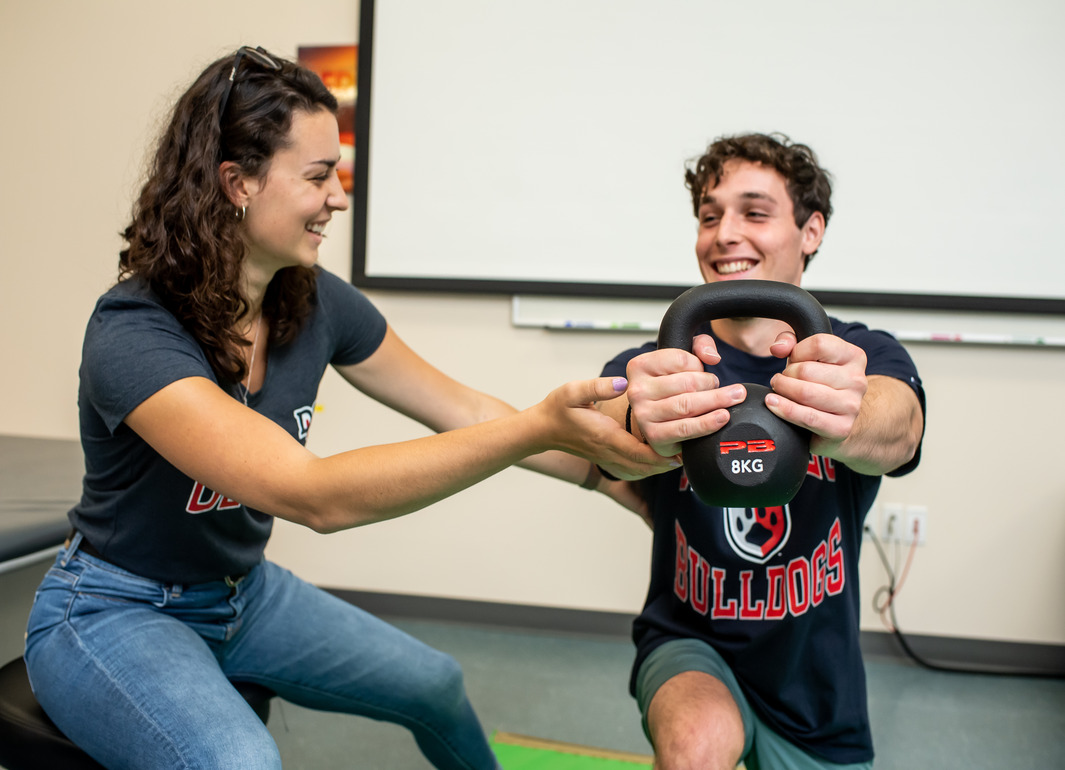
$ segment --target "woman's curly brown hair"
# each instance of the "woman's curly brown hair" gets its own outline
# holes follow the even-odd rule
[[[218,113],[235,57],[231,54],[211,63],[176,103],[148,169],[148,177],[133,207],[132,220],[122,234],[128,246],[120,252],[119,281],[135,276],[143,277],[162,301],[199,342],[221,382],[239,382],[247,373],[242,351],[248,344],[237,331],[237,322],[249,309],[241,284],[241,270],[246,248],[239,233],[239,214],[223,190],[219,170],[222,161],[235,161],[246,176],[263,179],[275,152],[288,145],[293,116],[296,112],[337,111],[337,102],[315,73],[275,56],[282,69],[268,70],[246,56],[241,60],[224,115]],[[262,312],[270,322],[270,344],[281,345],[295,337],[317,299],[315,270],[297,266],[279,270],[267,289]]]
[[[760,164],[775,170],[784,177],[786,187],[793,204],[795,224],[801,229],[815,211],[822,213],[826,226],[832,213],[831,196],[831,175],[821,167],[813,150],[804,144],[794,143],[785,135],[779,133],[769,134],[752,133],[718,138],[707,149],[685,172],[686,185],[691,193],[694,213],[697,218],[705,189],[718,185],[725,164],[732,159]],[[805,267],[817,252],[806,256]]]

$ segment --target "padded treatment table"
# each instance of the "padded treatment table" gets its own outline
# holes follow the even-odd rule
[[[80,497],[82,476],[84,472],[83,456],[79,441],[31,438],[0,435],[0,575],[25,565],[52,558],[71,530],[66,513]]]
[[[80,496],[84,464],[80,443],[75,440],[42,439],[0,435],[0,665],[22,654],[26,621],[36,588],[69,533],[67,513]]]

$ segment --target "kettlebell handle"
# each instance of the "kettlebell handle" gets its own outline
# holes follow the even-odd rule
[[[794,497],[802,483],[808,466],[810,435],[808,431],[778,418],[763,403],[769,389],[759,384],[746,384],[747,396],[744,401],[729,408],[730,420],[721,430],[709,435],[682,441],[685,472],[692,489],[705,504],[717,506],[751,508],[785,505]],[[694,334],[701,324],[719,318],[753,317],[778,319],[790,325],[800,341],[816,333],[831,333],[830,321],[818,302],[807,292],[791,284],[760,280],[739,280],[699,285],[687,291],[675,300],[665,313],[659,331],[659,348],[678,348],[690,352]]]
[[[771,318],[783,321],[791,326],[799,340],[820,333],[831,333],[831,325],[827,314],[812,295],[795,285],[773,281],[759,280],[738,280],[702,284],[685,291],[668,308],[661,322],[658,339],[658,348],[677,348],[690,351],[693,337],[699,326],[714,319],[741,317]]]

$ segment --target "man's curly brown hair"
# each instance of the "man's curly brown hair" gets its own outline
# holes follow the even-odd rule
[[[793,143],[786,135],[778,133],[768,134],[751,133],[717,138],[707,149],[704,154],[690,164],[685,173],[686,185],[691,193],[694,214],[697,218],[705,189],[718,185],[725,164],[733,159],[760,164],[775,170],[783,176],[793,206],[796,225],[801,229],[814,212],[821,212],[827,225],[832,212],[831,197],[831,175],[821,167],[813,150],[804,144]],[[805,268],[817,251],[806,257]]]

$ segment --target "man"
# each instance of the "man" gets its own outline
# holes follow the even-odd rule
[[[627,375],[630,430],[665,457],[677,454],[683,439],[714,432],[728,421],[727,407],[744,399],[743,381],[771,386],[766,405],[778,416],[812,431],[811,454],[805,483],[790,504],[779,509],[725,509],[706,506],[688,488],[682,469],[639,481],[655,526],[650,587],[644,609],[633,628],[637,654],[631,682],[660,768],[734,768],[742,759],[749,768],[871,767],[873,756],[859,639],[858,559],[864,518],[875,497],[882,474],[901,475],[916,467],[924,423],[924,394],[911,358],[890,335],[832,319],[833,334],[814,335],[799,342],[785,322],[762,318],[722,318],[709,323],[694,340],[691,353],[647,345],[624,353],[605,366],[604,375]],[[698,223],[696,254],[705,282],[758,278],[799,285],[805,268],[821,244],[831,211],[829,178],[810,149],[781,137],[756,134],[718,139],[686,174]],[[625,421],[616,402],[602,406]]]

